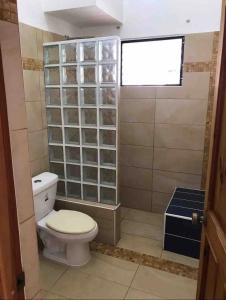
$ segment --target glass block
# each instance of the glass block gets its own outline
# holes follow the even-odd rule
[[[49,143],[52,143],[63,144],[62,129],[58,127],[49,127],[48,130]]]
[[[60,83],[60,78],[59,67],[46,67],[44,72],[45,78],[45,84],[48,85],[59,85]]]
[[[81,66],[80,69],[80,75],[81,83],[84,84],[96,84],[96,66],[88,65],[90,66]]]
[[[66,166],[67,174],[67,179],[79,181],[81,180],[81,177],[80,166],[76,165],[68,165]]]
[[[97,124],[97,113],[96,109],[92,109],[86,108],[88,109],[82,109],[82,125],[91,126],[96,126]]]
[[[116,125],[116,110],[114,109],[101,109],[100,112],[100,126],[113,127],[117,126]]]
[[[61,105],[60,94],[60,89],[58,88],[46,88],[45,91],[46,104],[49,105],[56,105],[60,106]]]
[[[83,181],[87,182],[96,183],[98,182],[98,169],[94,167],[83,167]]]
[[[65,147],[66,151],[66,162],[75,163],[80,163],[80,148],[76,147]]]
[[[81,57],[81,61],[95,61],[96,59],[96,42],[83,42],[85,43],[81,43],[81,51],[80,53]]]
[[[112,87],[102,87],[104,88],[100,88],[100,104],[103,105],[111,105],[115,106],[116,104],[116,88]]]
[[[63,181],[58,181],[57,186],[57,194],[63,196],[65,196],[66,192],[65,194],[65,182]]]
[[[80,138],[79,129],[77,128],[65,128],[65,142],[66,144],[70,144],[79,145],[80,143]]]
[[[104,61],[111,60],[116,60],[117,56],[117,41],[115,40],[102,40],[104,41],[100,41],[99,45],[100,53],[100,57],[99,55],[100,60]]]
[[[50,125],[60,125],[62,124],[61,113],[61,109],[57,108],[47,108],[47,123]]]
[[[110,150],[101,149],[100,152],[100,162],[102,166],[104,166],[115,167],[116,165],[116,151]]]
[[[81,185],[79,183],[67,182],[67,194],[70,198],[71,197],[78,199],[81,199]]]
[[[80,95],[81,105],[85,106],[86,105],[91,105],[96,106],[97,102],[97,93],[96,88],[88,87],[84,87],[86,88],[81,88],[80,91]]]
[[[59,161],[63,162],[64,160],[63,151],[63,147],[61,146],[49,146],[49,151],[50,161]]]
[[[54,45],[50,46],[45,46],[44,49],[44,63],[47,64],[59,64],[59,49],[58,45]]]
[[[113,205],[117,204],[116,203],[116,190],[114,189],[102,187],[100,189],[100,199],[101,203]]]
[[[102,64],[104,65],[100,65],[100,82],[103,83],[116,83],[116,65],[114,64]]]
[[[68,67],[63,67],[62,70],[62,78],[63,84],[77,84],[77,66],[66,66]]]
[[[77,44],[75,43],[70,43],[72,44],[68,44],[62,45],[61,51],[62,53],[61,52],[62,58],[62,62],[65,63],[73,63],[77,62]]]
[[[78,125],[79,123],[79,118],[78,109],[72,108],[64,108],[64,124],[67,125]]]
[[[55,174],[59,176],[59,178],[63,179],[65,178],[64,171],[64,164],[62,163],[50,163],[50,172]]]
[[[100,180],[101,184],[105,185],[109,185],[114,186],[116,185],[116,172],[115,170],[107,169],[101,169],[100,172]]]
[[[116,147],[116,133],[115,131],[107,130],[100,130],[100,145],[104,147]]]
[[[95,129],[82,129],[82,141],[83,145],[91,145],[96,146],[97,144],[97,130]]]
[[[98,200],[98,188],[95,186],[87,185],[83,185],[83,199],[87,201],[97,202]]]
[[[83,163],[86,164],[97,165],[98,161],[98,156],[97,149],[87,148],[83,148]]]
[[[70,87],[66,88],[63,88],[62,91],[63,105],[68,106],[66,105],[71,106],[78,106],[78,88]]]

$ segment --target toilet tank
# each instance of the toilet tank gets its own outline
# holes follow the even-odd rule
[[[33,193],[34,205],[35,215],[36,221],[39,221],[53,210],[54,205],[56,197],[57,185],[58,180],[58,176],[55,174],[47,172],[45,172],[32,178],[32,185]]]

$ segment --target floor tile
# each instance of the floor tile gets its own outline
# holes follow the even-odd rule
[[[128,287],[104,279],[84,273],[75,268],[71,268],[67,270],[57,283],[55,284],[51,290],[51,292],[61,295],[69,299],[122,299],[125,297]]]
[[[63,298],[63,297],[49,292],[44,290],[41,290],[40,293],[38,293],[34,299],[37,300],[55,300],[53,299],[58,300],[65,299],[67,298]]]
[[[197,259],[186,256],[180,255],[179,254],[163,250],[161,258],[165,259],[179,263],[190,266],[196,268],[198,268],[199,264],[199,260]]]
[[[132,221],[144,223],[161,227],[163,226],[163,214],[159,214],[155,213],[147,212],[141,210],[133,209],[128,209],[128,210],[125,214],[124,220],[125,219]]]
[[[161,298],[170,299],[195,299],[196,293],[196,289],[197,281],[190,279],[170,273],[162,271],[148,267],[143,266],[139,266],[139,268],[132,283],[131,287],[145,292],[152,293],[156,295]]]
[[[136,235],[149,238],[155,239],[161,241],[163,237],[163,230],[161,227],[154,225],[147,224],[143,223],[126,220],[123,220],[121,223],[121,232],[124,233]]]
[[[119,259],[109,256],[97,253],[92,253],[92,257],[90,262],[85,266],[79,269],[81,271],[91,275],[100,277],[105,279],[128,286],[131,284],[133,278],[136,271],[138,267],[138,264]]]
[[[49,290],[53,285],[60,277],[65,271],[67,268],[68,267],[62,264],[59,264],[50,260],[44,259],[46,258],[41,257],[40,260],[40,274],[41,288],[45,290]]]
[[[129,208],[123,207],[121,206],[120,210],[121,208],[121,220],[125,218],[126,215],[129,210]]]
[[[152,294],[148,293],[138,290],[131,288],[130,288],[125,298],[125,299],[129,299],[133,300],[132,299],[136,300],[143,299],[161,299],[161,298]]]
[[[140,253],[145,254],[151,255],[157,257],[161,257],[162,251],[162,241],[155,240],[150,238],[140,237],[142,236],[133,235],[122,233],[121,238],[117,245],[118,247],[135,251]]]

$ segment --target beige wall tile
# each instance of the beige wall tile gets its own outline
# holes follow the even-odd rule
[[[37,47],[36,30],[34,27],[20,23],[19,27],[20,33],[21,47],[22,57],[31,58],[37,58]]]
[[[154,123],[155,102],[155,100],[151,99],[142,99],[134,100],[136,99],[133,99],[129,100],[121,100],[120,106],[119,108],[120,116],[120,120],[121,122],[125,122],[150,123]]]
[[[148,169],[138,168],[134,167],[122,166],[120,168],[120,184],[121,186],[137,188],[148,190],[151,190],[152,186],[152,170]]]
[[[43,132],[43,144],[44,150],[42,154],[43,156],[47,157],[48,155],[48,134],[47,129],[44,129]]]
[[[31,174],[32,177],[44,172],[49,171],[49,161],[48,156],[44,156],[46,157],[41,157],[40,159],[34,160],[30,162]]]
[[[171,193],[174,191],[175,187],[180,187],[195,188],[199,189],[201,184],[201,176],[197,175],[186,174],[180,173],[171,172],[154,170],[153,173],[153,191],[157,192],[166,193]]]
[[[150,148],[138,146],[120,146],[120,154],[119,152],[120,160],[120,165],[127,166],[131,166],[151,169],[153,164],[153,148]]]
[[[21,225],[19,229],[20,231],[21,255],[22,253],[22,265],[25,272],[26,283],[25,287],[25,291],[26,299],[32,299],[37,293],[40,289],[39,278],[39,259],[38,254],[37,243],[36,226],[35,219],[36,218],[32,217]]]
[[[162,170],[174,172],[180,172],[201,175],[202,171],[202,167],[203,153],[202,151],[184,150],[173,149],[159,148],[155,148],[154,151],[154,169],[158,170]]]
[[[35,31],[36,31],[37,47],[37,55],[38,59],[43,60],[43,30],[39,29],[36,28]]]
[[[125,187],[121,186],[120,189],[120,201],[123,206],[132,208],[139,209],[147,211],[151,211],[151,207],[152,195],[150,190],[134,189],[136,188]]]
[[[173,148],[184,149],[199,150],[203,150],[204,146],[205,126],[180,125],[174,124],[156,124],[155,129],[155,133],[154,144],[156,147]]]
[[[29,149],[30,161],[36,160],[43,156],[44,156],[43,132],[43,130],[39,130],[41,131],[37,131],[30,133],[29,133],[28,137],[29,145]]]
[[[153,192],[152,195],[152,212],[157,213],[164,213],[168,204],[169,204],[170,198],[171,200],[172,194],[170,193],[171,194],[157,192]]]
[[[121,99],[154,99],[156,96],[156,87],[146,86],[122,86],[120,90],[120,95]]]
[[[206,120],[207,106],[207,100],[190,100],[182,99],[178,100],[174,99],[159,99],[156,103],[156,112],[155,123],[181,124],[188,125],[188,124],[193,125],[205,125]]]
[[[150,147],[153,146],[154,125],[155,124],[135,123],[120,123],[120,144],[123,145],[133,145]]]
[[[208,99],[210,73],[208,72],[187,72],[189,73],[184,72],[183,77],[183,82],[181,87],[157,87],[156,96],[157,99],[164,99],[168,98],[179,99]]]
[[[186,35],[185,40],[184,58],[184,62],[207,62],[211,61],[212,56],[213,44],[213,37],[214,33],[212,32],[207,32],[209,33],[204,33],[192,34]]]
[[[32,193],[31,180],[29,160],[28,146],[27,135],[27,131],[25,128],[24,130],[12,131],[10,135],[11,141],[11,147],[13,167],[14,182],[19,220],[20,223],[24,221],[30,217],[34,214],[33,199]]]
[[[39,71],[25,70],[23,72],[24,85],[25,95],[25,101],[39,101],[41,100],[40,91],[40,80]]]
[[[40,130],[43,128],[42,110],[42,106],[41,102],[33,101],[31,102],[26,102],[26,108],[28,124],[28,131],[30,132]]]

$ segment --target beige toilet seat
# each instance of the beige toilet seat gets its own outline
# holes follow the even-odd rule
[[[96,226],[96,222],[89,216],[83,213],[77,211],[67,210],[61,210],[57,212],[56,213],[49,216],[46,222],[46,226],[58,232],[68,234],[82,234],[87,233],[93,230]]]

